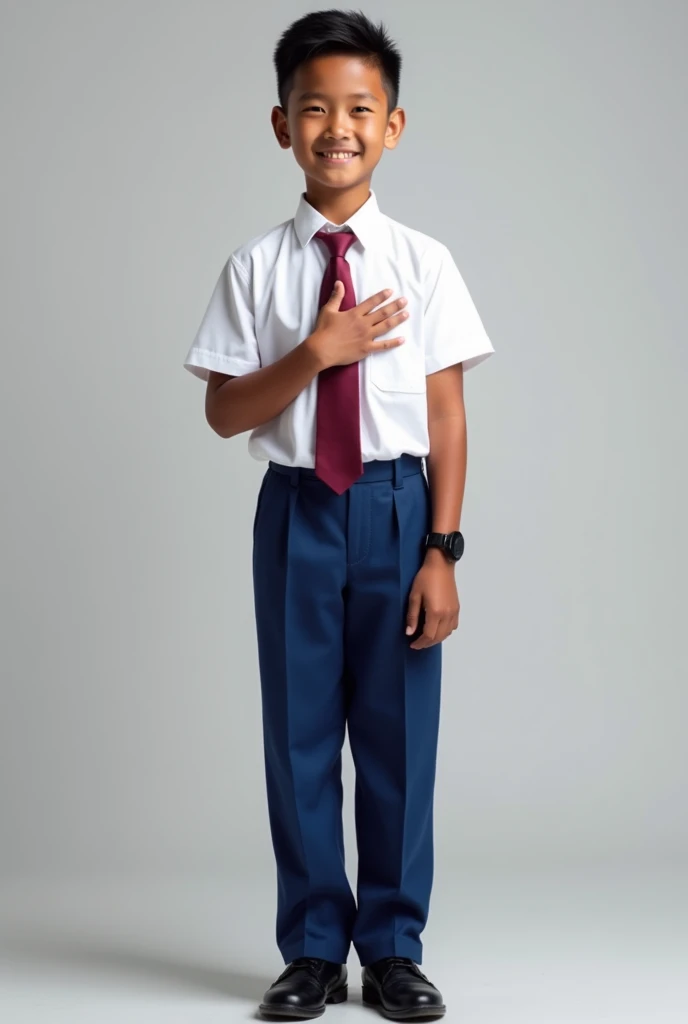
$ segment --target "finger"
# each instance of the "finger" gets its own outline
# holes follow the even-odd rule
[[[422,639],[427,641],[427,646],[434,642],[439,630],[441,621],[441,616],[430,613],[428,616],[426,613],[426,620],[423,632]]]
[[[380,352],[402,345],[406,340],[402,337],[398,337],[376,342],[370,342],[368,349],[369,354]]]
[[[376,338],[390,330],[394,327],[408,319],[409,315],[408,311],[405,310],[401,312],[386,318],[386,319],[375,325],[371,337]]]
[[[326,304],[328,308],[334,311],[338,311],[344,296],[345,291],[343,282],[340,280],[336,280],[331,295]]]
[[[412,592],[409,599],[406,623],[406,634],[409,635],[413,634],[417,628],[422,601],[421,594]]]
[[[431,646],[435,642],[435,638],[439,625],[441,617],[436,613],[429,612],[426,608],[426,615],[424,627],[422,635],[410,646],[415,649],[420,649]]]
[[[370,298],[363,301],[356,306],[357,311],[364,314],[368,313],[386,299],[392,294],[392,289],[387,288],[377,293]]]
[[[458,627],[459,615],[458,611],[456,612],[448,611],[444,617],[441,627],[444,633],[442,640],[447,639]]]
[[[407,304],[407,299],[404,297],[401,298],[371,311],[367,316],[371,323],[376,324],[381,322],[396,312],[404,308]]]

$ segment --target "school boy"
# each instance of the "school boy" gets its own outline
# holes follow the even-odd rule
[[[274,52],[279,101],[271,120],[280,147],[291,150],[306,179],[294,217],[234,250],[223,268],[184,366],[206,382],[206,418],[221,438],[250,431],[249,452],[269,463],[259,493],[253,529],[253,567],[268,807],[278,880],[277,940],[286,968],[264,997],[263,1016],[313,1018],[347,997],[347,957],[352,943],[362,964],[363,999],[391,1019],[443,1016],[443,997],[419,969],[433,874],[433,800],[440,701],[441,644],[458,625],[459,609],[454,567],[464,548],[459,528],[466,470],[466,430],[462,375],[495,351],[446,245],[383,214],[370,184],[383,150],[397,147],[406,119],[397,103],[401,57],[382,25],[375,26],[362,13],[328,10],[302,16],[283,33]],[[345,875],[342,821],[341,751],[347,727],[356,771],[355,811],[358,857],[356,899]]]

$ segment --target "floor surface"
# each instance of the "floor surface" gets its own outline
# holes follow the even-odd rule
[[[125,1024],[227,1024],[254,1019],[262,993],[283,967],[273,942],[273,894],[264,882],[175,878],[155,881],[139,879],[70,882],[15,880],[0,887],[0,1020],[5,1024]],[[609,877],[463,877],[435,894],[425,941],[424,970],[441,990],[448,1007],[446,1021],[478,1024],[688,1024],[688,877]],[[349,1002],[326,1010],[330,1024],[353,1024],[381,1018],[360,1003],[360,968],[351,956]]]

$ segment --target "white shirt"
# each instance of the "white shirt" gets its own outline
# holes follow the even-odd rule
[[[461,362],[465,371],[484,361],[494,350],[467,288],[446,245],[381,213],[373,191],[366,202],[344,225],[333,225],[301,196],[294,217],[239,247],[230,255],[221,272],[184,365],[192,374],[207,381],[209,369],[237,377],[279,360],[312,333],[318,314],[319,291],[329,256],[323,243],[313,237],[317,230],[352,230],[357,238],[347,251],[357,303],[388,287],[394,290],[387,302],[405,295],[409,317],[379,338],[405,337],[405,344],[365,357],[359,364],[362,460],[393,459],[404,453],[425,457],[429,451],[426,390],[426,375]],[[315,465],[316,377],[279,416],[251,431],[247,449],[255,459],[311,468]]]

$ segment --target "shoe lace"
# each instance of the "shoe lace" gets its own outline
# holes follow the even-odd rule
[[[389,957],[386,962],[386,968],[384,976],[385,983],[393,972],[401,970],[411,972],[427,981],[427,980],[413,960],[403,957]]]
[[[300,957],[288,964],[278,980],[282,980],[299,970],[307,970],[317,978],[319,977],[319,969],[322,963],[319,958]]]

